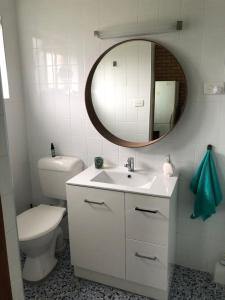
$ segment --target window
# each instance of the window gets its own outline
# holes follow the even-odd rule
[[[1,81],[2,87],[3,99],[8,99],[10,98],[9,91],[8,77],[7,70],[5,53],[4,42],[3,34],[2,21],[0,16],[0,67]]]

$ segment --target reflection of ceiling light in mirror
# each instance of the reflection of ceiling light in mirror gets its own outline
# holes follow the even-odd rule
[[[171,32],[180,31],[183,29],[183,21],[177,21],[173,23],[161,24],[157,25],[153,23],[147,22],[136,24],[132,24],[118,25],[106,28],[102,30],[98,30],[94,31],[94,35],[99,38],[102,39],[120,38],[125,37],[130,37],[141,36],[157,34],[167,33]]]
[[[10,98],[9,91],[8,78],[6,62],[5,52],[3,34],[3,30],[1,20],[0,18],[0,71],[1,75],[2,89],[3,97],[4,99],[8,99]]]

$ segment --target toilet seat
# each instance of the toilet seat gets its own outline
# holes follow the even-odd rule
[[[47,205],[40,205],[30,209],[24,212],[17,216],[17,221],[18,233],[19,241],[26,241],[38,238],[45,235],[55,229],[59,224],[62,219],[64,214],[65,214],[66,208]]]

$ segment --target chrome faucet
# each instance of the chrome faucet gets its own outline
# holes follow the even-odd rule
[[[128,168],[128,171],[133,172],[134,172],[134,157],[129,157],[127,160],[127,162],[124,166]]]

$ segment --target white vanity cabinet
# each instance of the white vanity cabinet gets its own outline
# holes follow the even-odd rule
[[[110,285],[139,294],[145,295],[157,299],[168,299],[169,283],[175,256],[176,214],[176,185],[170,198],[133,193],[122,192],[90,187],[71,185],[67,184],[67,197],[68,205],[71,260],[75,268],[75,274],[80,277]]]

